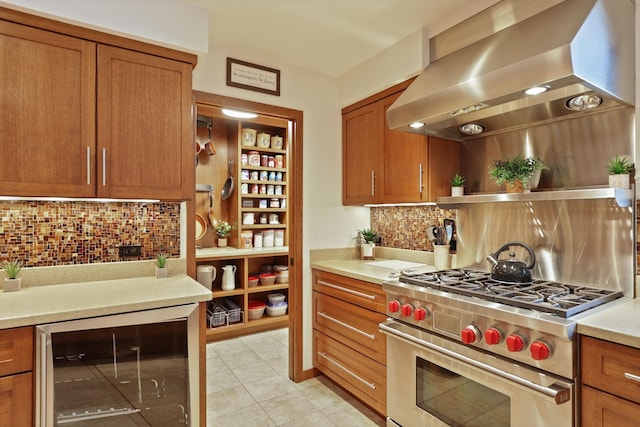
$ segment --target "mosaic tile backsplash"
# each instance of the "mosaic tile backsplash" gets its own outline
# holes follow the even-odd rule
[[[443,219],[456,219],[456,210],[441,209],[436,206],[400,206],[384,207],[371,207],[370,213],[371,228],[377,232],[382,238],[382,246],[401,249],[433,251],[433,243],[427,238],[426,231],[427,227],[434,225],[443,226]]]
[[[141,259],[154,259],[157,253],[165,252],[171,257],[180,257],[180,203],[98,202],[4,201],[0,203],[0,261],[20,259],[26,267],[37,267],[122,261],[117,247],[124,245],[141,245]]]

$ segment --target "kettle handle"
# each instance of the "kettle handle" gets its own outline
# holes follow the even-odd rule
[[[495,252],[488,257],[492,259],[497,260],[500,254],[504,251],[508,249],[512,246],[518,246],[522,247],[528,251],[529,255],[529,264],[525,267],[528,269],[532,269],[536,262],[536,257],[534,252],[532,248],[528,245],[524,243],[515,241],[511,242],[505,244],[501,247]]]

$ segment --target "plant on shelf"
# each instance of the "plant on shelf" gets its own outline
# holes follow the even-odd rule
[[[160,253],[156,255],[156,276],[157,278],[166,277],[168,276],[168,269],[166,265],[168,257],[165,253]]]
[[[226,247],[228,238],[231,234],[231,226],[228,222],[224,221],[218,221],[218,222],[215,228],[215,232],[218,238],[218,247]]]
[[[454,197],[463,196],[464,194],[465,177],[461,175],[457,174],[455,174],[451,179],[450,181],[451,185],[451,195]]]
[[[511,159],[501,160],[494,160],[489,172],[489,176],[496,181],[497,184],[506,184],[507,192],[522,192],[526,189],[537,188],[537,182],[530,184],[530,180],[536,173],[539,181],[539,173],[544,169],[548,168],[546,164],[538,158],[534,157],[525,158],[519,155]]]
[[[361,257],[364,259],[373,259],[374,257],[375,241],[378,236],[377,232],[370,228],[364,228],[357,231],[356,239],[359,239],[361,244]]]
[[[21,270],[23,266],[22,262],[18,260],[14,260],[12,261],[6,261],[2,266],[2,268],[5,273],[7,277],[3,283],[3,288],[4,292],[17,291],[21,289],[21,278],[17,277]]]
[[[607,170],[609,174],[609,186],[613,188],[629,189],[630,176],[634,171],[634,164],[629,161],[626,157],[621,157],[617,156],[613,159],[611,159],[607,167]]]

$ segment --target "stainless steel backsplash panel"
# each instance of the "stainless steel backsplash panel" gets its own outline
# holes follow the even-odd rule
[[[568,283],[581,284],[621,291],[627,296],[633,296],[634,281],[636,265],[634,243],[635,220],[633,208],[619,208],[613,199],[486,203],[463,205],[458,211],[458,266],[466,266],[487,270],[491,268],[485,258],[509,241],[520,241],[526,243],[534,249],[537,260],[533,270],[533,277]],[[516,258],[523,259],[527,252],[516,247]]]
[[[499,135],[495,135],[464,142],[461,146],[461,172],[467,179],[466,193],[493,193],[505,190],[489,178],[488,172],[493,160],[509,158],[519,155],[540,157],[550,168],[541,172],[540,188],[566,188],[603,185],[608,185],[608,176],[606,168],[610,159],[616,156],[626,156],[630,159],[634,159],[635,132],[633,107],[624,109],[541,125],[526,128]]]

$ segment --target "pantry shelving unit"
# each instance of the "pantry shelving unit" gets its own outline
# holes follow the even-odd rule
[[[261,319],[249,320],[247,314],[248,301],[268,302],[269,293],[283,293],[289,301],[289,283],[280,283],[250,287],[248,277],[263,270],[264,265],[289,265],[288,230],[288,149],[291,142],[291,131],[287,120],[261,116],[254,119],[230,120],[224,118],[226,145],[223,150],[218,144],[218,152],[226,157],[226,164],[231,164],[229,171],[235,182],[233,191],[228,199],[222,201],[220,212],[226,212],[226,219],[232,227],[232,234],[228,240],[229,246],[225,248],[208,248],[196,249],[196,265],[212,265],[216,268],[217,276],[212,285],[213,301],[222,306],[227,299],[240,308],[242,313],[238,321],[221,323],[219,315],[212,323],[212,314],[208,312],[206,333],[208,342],[265,330],[289,326],[289,315],[270,317],[265,313]],[[258,144],[248,144],[243,139],[243,129],[254,129],[257,134],[282,137],[282,149]],[[221,290],[223,267],[227,265],[236,265],[235,290]],[[214,115],[213,121],[214,137],[220,126],[222,116]],[[262,235],[262,247],[256,247],[256,234]],[[198,113],[206,115],[206,110]],[[214,184],[218,189],[223,186]]]

